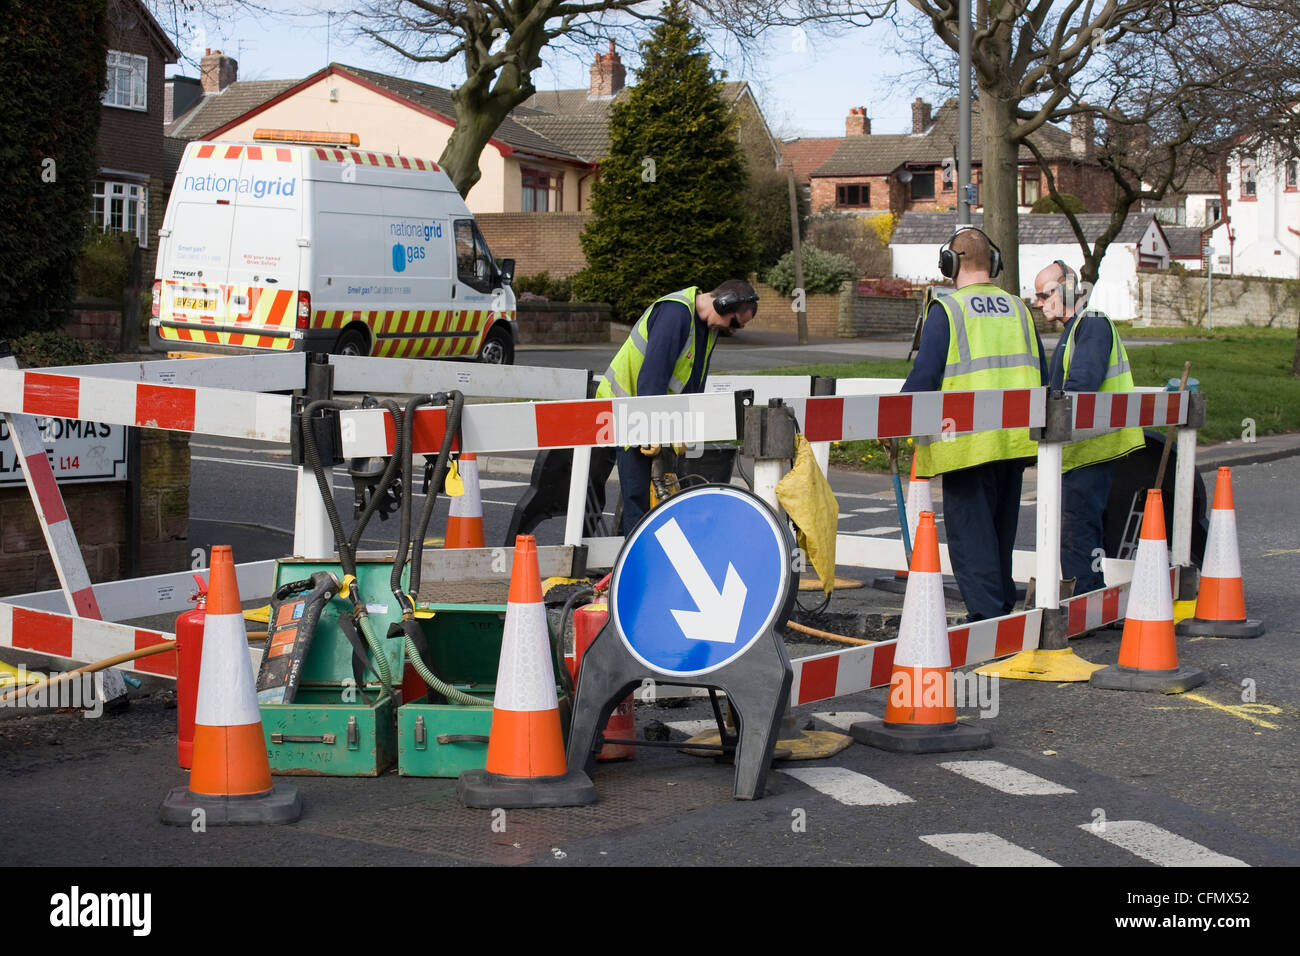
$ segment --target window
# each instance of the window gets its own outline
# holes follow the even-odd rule
[[[1041,197],[1041,184],[1040,175],[1037,170],[1030,172],[1022,172],[1020,179],[1020,206],[1032,206]]]
[[[107,63],[107,86],[101,99],[104,105],[119,107],[143,111],[147,110],[147,72],[148,62],[146,57],[115,51],[109,51]]]
[[[562,211],[562,193],[563,177],[562,173],[537,169],[523,168],[521,172],[522,185],[521,204],[522,211],[527,212]]]
[[[1241,198],[1246,199],[1254,199],[1256,195],[1256,160],[1252,157],[1242,160],[1241,167],[1241,182],[1240,186]]]
[[[923,172],[913,172],[911,183],[911,196],[912,200],[931,199],[935,198],[935,175],[934,170]]]
[[[1205,202],[1205,217],[1203,225],[1207,226],[1219,221],[1222,217],[1220,199],[1207,199]]]
[[[1300,160],[1291,159],[1285,163],[1285,188],[1289,190],[1297,189],[1300,170]]]
[[[870,206],[869,189],[869,184],[844,184],[836,186],[836,205],[842,207]]]
[[[487,293],[492,291],[497,271],[487,246],[478,230],[476,223],[471,220],[459,220],[454,223],[458,278],[462,282],[478,291]]]
[[[94,221],[101,231],[114,231],[132,233],[142,248],[148,248],[148,187],[134,183],[98,180],[94,184],[92,196],[92,213]]]

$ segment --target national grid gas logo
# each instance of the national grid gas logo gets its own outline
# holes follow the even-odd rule
[[[442,224],[438,222],[417,222],[403,221],[390,223],[389,231],[391,235],[400,239],[415,240],[410,242],[395,242],[391,249],[393,270],[397,273],[404,272],[408,264],[427,258],[427,247],[420,242],[429,243],[435,238],[442,238]]]

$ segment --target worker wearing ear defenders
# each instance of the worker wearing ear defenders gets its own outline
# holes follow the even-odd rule
[[[1064,322],[1062,334],[1050,364],[1049,387],[1074,392],[1132,392],[1134,386],[1127,353],[1110,317],[1088,305],[1088,290],[1064,261],[1056,260],[1038,273],[1035,279],[1035,298],[1047,318]],[[1061,565],[1063,578],[1074,578],[1076,595],[1105,587],[1098,551],[1104,553],[1104,514],[1110,492],[1116,460],[1145,445],[1144,432],[1139,428],[1128,428],[1066,444],[1062,454],[1061,519]]]
[[[927,313],[914,366],[903,386],[903,392],[1035,388],[1045,384],[1047,372],[1043,346],[1024,302],[991,283],[1002,267],[1000,250],[978,228],[961,226],[940,250],[940,272],[955,283],[956,292],[939,297]],[[918,437],[915,466],[918,477],[943,476],[943,511],[945,534],[954,573],[971,621],[997,617],[1014,611],[1017,594],[1012,575],[1012,552],[1018,526],[1023,470],[1038,450],[1027,429],[1007,429],[970,434]]]
[[[720,329],[741,329],[756,315],[759,296],[749,284],[740,280],[727,280],[709,293],[692,286],[664,296],[650,305],[633,327],[628,339],[613,358],[596,391],[596,398],[703,393],[711,356]],[[651,461],[636,448],[617,449],[617,463],[623,499],[622,532],[628,534],[650,508]]]

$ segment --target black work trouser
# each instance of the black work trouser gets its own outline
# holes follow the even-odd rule
[[[973,621],[1002,616],[1015,610],[1016,590],[1012,575],[1012,553],[1017,532],[1024,461],[998,461],[943,474],[943,513],[949,554],[955,577],[968,611],[968,619]]]

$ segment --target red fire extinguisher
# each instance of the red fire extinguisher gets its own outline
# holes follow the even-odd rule
[[[189,598],[195,603],[195,607],[179,615],[176,622],[177,686],[178,760],[180,767],[189,770],[192,764],[196,706],[202,655],[203,636],[206,613],[207,585],[199,575],[193,575],[199,590]]]
[[[570,670],[576,683],[582,656],[608,621],[608,604],[603,602],[593,602],[574,610],[573,617],[575,657],[568,659]],[[609,739],[635,740],[634,698],[630,695],[615,707],[604,730],[604,736]],[[597,755],[597,760],[605,761],[631,758],[635,753],[635,746],[623,744],[605,744]]]

